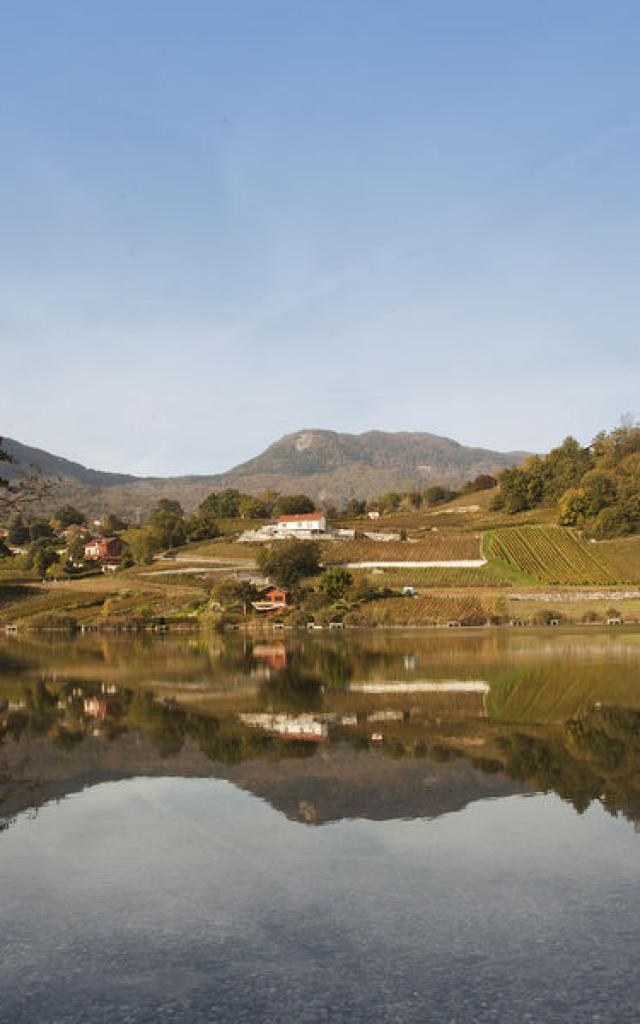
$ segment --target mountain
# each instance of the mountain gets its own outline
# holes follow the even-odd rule
[[[91,469],[80,464],[52,454],[42,449],[31,447],[9,438],[2,438],[2,447],[12,457],[13,463],[2,463],[2,477],[10,479],[15,479],[23,475],[25,469],[31,466],[36,467],[47,478],[61,478],[74,480],[90,487],[106,488],[123,484],[135,483],[139,478],[133,475],[107,472]]]
[[[231,486],[251,494],[272,488],[282,492],[304,492],[321,501],[340,503],[351,497],[371,498],[390,490],[422,489],[432,484],[455,486],[482,473],[490,473],[522,462],[528,453],[519,451],[505,453],[461,445],[452,439],[428,433],[372,431],[357,435],[317,429],[307,429],[283,437],[257,456],[221,474],[158,478],[147,478],[95,470],[7,438],[3,445],[16,461],[2,466],[4,476],[18,476],[28,465],[37,464],[45,476],[58,479],[51,500],[56,506],[69,500],[91,512],[110,511],[129,516],[136,507],[145,512],[162,497],[178,498],[186,510],[192,509],[211,491]]]
[[[304,430],[282,437],[258,456],[234,468],[224,476],[241,490],[258,491],[271,486],[279,490],[302,490],[314,497],[334,501],[352,497],[374,497],[388,490],[422,489],[431,484],[458,485],[481,473],[488,473],[523,462],[528,452],[501,453],[481,448],[466,447],[451,439],[428,433],[372,431],[357,435],[321,430]]]

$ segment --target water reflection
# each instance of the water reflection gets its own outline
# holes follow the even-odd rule
[[[257,793],[293,819],[316,824],[345,817],[432,817],[460,808],[481,798],[530,791],[554,792],[582,813],[596,800],[610,813],[640,822],[640,782],[636,774],[640,750],[640,645],[637,633],[596,634],[578,630],[570,633],[433,636],[407,633],[301,638],[294,642],[213,638],[147,638],[10,639],[0,644],[0,810],[6,826],[14,815],[102,780],[142,775],[217,776]]]

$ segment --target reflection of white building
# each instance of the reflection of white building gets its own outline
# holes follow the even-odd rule
[[[404,717],[404,713],[402,711],[390,710],[383,710],[374,712],[367,715],[367,721],[372,722],[403,721]]]
[[[490,684],[484,681],[464,680],[445,680],[439,681],[429,680],[351,682],[348,689],[352,692],[365,695],[394,697],[413,696],[417,698],[422,695],[433,697],[436,702],[438,697],[444,698],[444,706],[452,711],[470,704],[466,713],[480,714],[485,718],[488,713],[488,698],[490,691]],[[455,699],[462,698],[461,702]],[[472,708],[478,709],[472,712]]]
[[[349,684],[350,691],[371,694],[450,693],[473,693],[488,694],[490,690],[489,684],[483,681],[432,681],[420,680],[418,681],[401,681],[354,683]]]
[[[328,737],[328,726],[326,722],[317,720],[312,714],[304,714],[293,716],[282,713],[240,713],[239,718],[246,725],[263,729],[287,739],[301,739],[322,742]]]

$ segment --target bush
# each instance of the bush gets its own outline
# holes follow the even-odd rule
[[[539,610],[534,613],[533,619],[536,624],[549,625],[554,620],[560,622],[562,622],[565,618],[561,612],[550,609],[542,609],[544,610]]]
[[[582,617],[582,622],[586,624],[595,623],[600,621],[598,614],[592,610],[591,610],[584,613]]]
[[[345,569],[338,567],[333,567],[325,570],[320,585],[329,600],[334,602],[344,598],[347,590],[352,584],[353,580],[351,574]]]

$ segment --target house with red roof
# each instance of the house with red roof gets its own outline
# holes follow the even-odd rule
[[[84,556],[86,561],[104,561],[113,564],[119,563],[121,557],[125,546],[123,541],[117,537],[99,537],[93,539],[85,545]]]
[[[295,514],[279,516],[276,522],[277,535],[281,537],[306,537],[326,533],[327,527],[326,516],[320,512]]]

